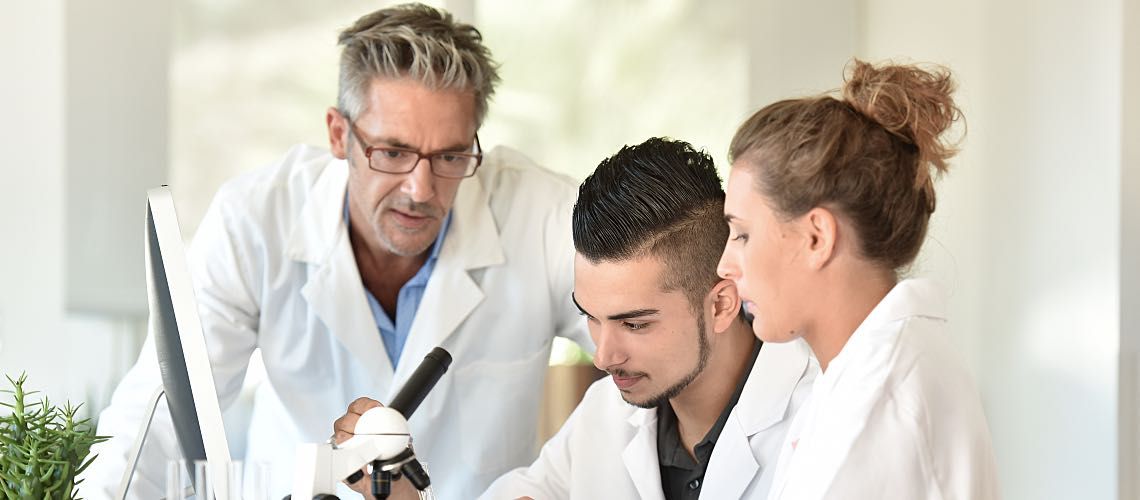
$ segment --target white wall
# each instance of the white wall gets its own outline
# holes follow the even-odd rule
[[[1117,366],[1120,294],[1121,56],[1121,2],[1002,1],[975,0],[951,3],[927,1],[866,0],[862,54],[871,59],[900,56],[948,64],[958,73],[969,132],[964,152],[940,188],[940,202],[932,236],[937,239],[926,250],[919,269],[952,282],[955,328],[977,374],[991,427],[1004,491],[1010,499],[1067,498],[1098,499],[1117,498]]]
[[[67,351],[67,345],[56,341],[62,334],[64,235],[63,197],[64,193],[63,107],[64,79],[63,55],[64,33],[64,1],[47,0],[39,2],[7,2],[5,15],[0,17],[0,59],[6,66],[4,77],[0,79],[0,109],[4,110],[0,132],[0,152],[5,160],[0,165],[3,180],[0,184],[0,271],[0,369],[3,374],[18,375],[21,370],[27,370],[33,387],[62,386],[67,378],[68,369],[59,370],[50,360],[61,358]],[[49,350],[55,355],[43,357],[34,367],[28,360]],[[36,50],[28,50],[31,43],[37,44]],[[0,386],[7,386],[7,381],[0,378]]]
[[[0,17],[0,60],[5,64],[4,78],[0,78],[0,107],[4,112],[0,135],[0,244],[0,374],[16,376],[26,371],[29,386],[57,402],[87,403],[88,409],[101,407],[109,398],[110,391],[137,354],[143,328],[139,317],[68,313],[68,288],[69,249],[84,249],[107,242],[92,240],[102,234],[85,235],[81,226],[68,238],[69,206],[85,188],[97,196],[110,196],[99,187],[124,183],[122,176],[140,175],[136,169],[108,173],[106,161],[84,161],[88,159],[108,160],[102,153],[116,153],[127,159],[147,156],[151,142],[143,141],[127,127],[115,135],[116,123],[147,127],[156,110],[133,108],[129,94],[112,106],[99,102],[113,95],[108,87],[115,82],[99,78],[97,59],[106,55],[95,50],[82,54],[90,60],[69,59],[68,42],[106,48],[110,40],[132,36],[139,20],[129,17],[130,7],[125,1],[99,3],[103,16],[68,26],[71,4],[60,0],[5,3],[5,15]],[[142,228],[142,197],[137,210],[128,220],[108,209],[108,202],[88,205],[87,219],[105,228],[120,224]],[[104,142],[97,150],[77,134],[97,136]],[[70,171],[84,170],[89,183],[76,183]],[[69,78],[88,74],[90,81],[77,78],[69,83]],[[96,286],[87,290],[96,296],[101,290]],[[143,46],[146,39],[134,38],[136,45]],[[69,143],[90,146],[69,149]],[[98,260],[82,265],[99,266]],[[94,71],[75,73],[76,68]],[[0,377],[0,388],[8,384]],[[141,270],[141,251],[137,253]]]
[[[96,2],[69,2],[65,4],[64,58],[65,70],[64,117],[65,135],[58,147],[64,147],[65,216],[65,298],[68,311],[119,317],[145,318],[147,308],[143,261],[143,210],[146,190],[168,182],[168,86],[171,1],[139,0],[107,0]]]
[[[777,100],[820,93],[840,86],[841,69],[854,53],[858,41],[860,25],[857,2],[815,0],[791,2],[780,0],[755,0],[743,2],[744,10],[738,20],[740,32],[748,34],[750,43],[748,58],[750,83],[749,106],[753,109],[741,110],[741,122],[758,109]]]
[[[1120,180],[1120,2],[1023,2],[1006,2],[989,12],[984,115],[994,134],[984,151],[986,162],[981,167],[995,171],[983,187],[985,213],[982,241],[990,248],[983,263],[983,358],[984,396],[989,406],[1001,470],[1010,498],[1115,498],[1117,479],[1117,352],[1119,344]]]

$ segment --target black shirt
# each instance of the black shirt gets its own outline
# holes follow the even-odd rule
[[[733,394],[713,426],[706,435],[694,448],[695,459],[688,454],[680,439],[677,417],[669,402],[657,408],[658,421],[657,438],[657,445],[661,479],[664,495],[667,500],[694,500],[699,497],[708,463],[717,440],[732,410],[736,405],[763,343],[756,341],[749,363]]]

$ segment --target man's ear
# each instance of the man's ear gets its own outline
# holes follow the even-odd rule
[[[338,159],[346,159],[348,150],[347,135],[349,124],[348,120],[334,107],[329,107],[326,113],[326,122],[331,154]]]
[[[823,207],[815,207],[799,218],[799,223],[804,239],[803,255],[810,268],[814,270],[820,270],[833,260],[836,253],[839,234],[838,219],[832,211]]]
[[[742,303],[735,284],[729,280],[722,280],[713,286],[707,297],[709,307],[705,310],[711,310],[712,316],[712,332],[719,333],[727,330],[738,317]]]

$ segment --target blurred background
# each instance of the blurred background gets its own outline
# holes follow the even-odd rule
[[[849,58],[941,63],[955,71],[968,128],[962,152],[939,185],[939,203],[928,243],[910,274],[938,278],[950,290],[952,327],[982,391],[1007,499],[1140,499],[1140,3],[1135,0],[964,0],[956,2],[921,0],[722,0],[451,0],[434,3],[477,25],[502,66],[502,82],[481,135],[484,145],[509,144],[555,170],[580,178],[620,147],[658,134],[684,139],[708,150],[725,170],[726,146],[739,122],[773,100],[837,89]],[[324,111],[335,102],[337,31],[387,2],[275,0],[132,0],[3,2],[0,24],[0,311],[0,374],[29,373],[29,384],[56,400],[81,401],[92,415],[107,404],[114,386],[136,357],[145,333],[146,301],[142,269],[142,225],[146,188],[168,183],[173,188],[185,239],[190,239],[216,188],[233,175],[273,162],[293,143],[325,144]],[[574,397],[561,388],[547,408],[548,434],[572,406]],[[589,372],[554,367],[549,381],[558,387],[581,386]],[[572,346],[560,346],[551,361],[557,367],[585,362]]]

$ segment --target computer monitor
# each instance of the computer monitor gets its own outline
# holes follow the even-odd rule
[[[228,476],[230,459],[220,406],[215,388],[204,335],[200,323],[194,291],[174,205],[169,189],[164,186],[148,191],[145,256],[149,312],[149,330],[153,336],[165,394],[176,435],[188,468],[192,468],[195,461],[207,459],[215,499],[229,500]],[[141,448],[149,422],[149,416],[140,433],[138,444]],[[137,451],[130,456],[131,462],[126,473],[130,474],[137,456]],[[123,494],[129,482],[129,478],[124,478]]]

